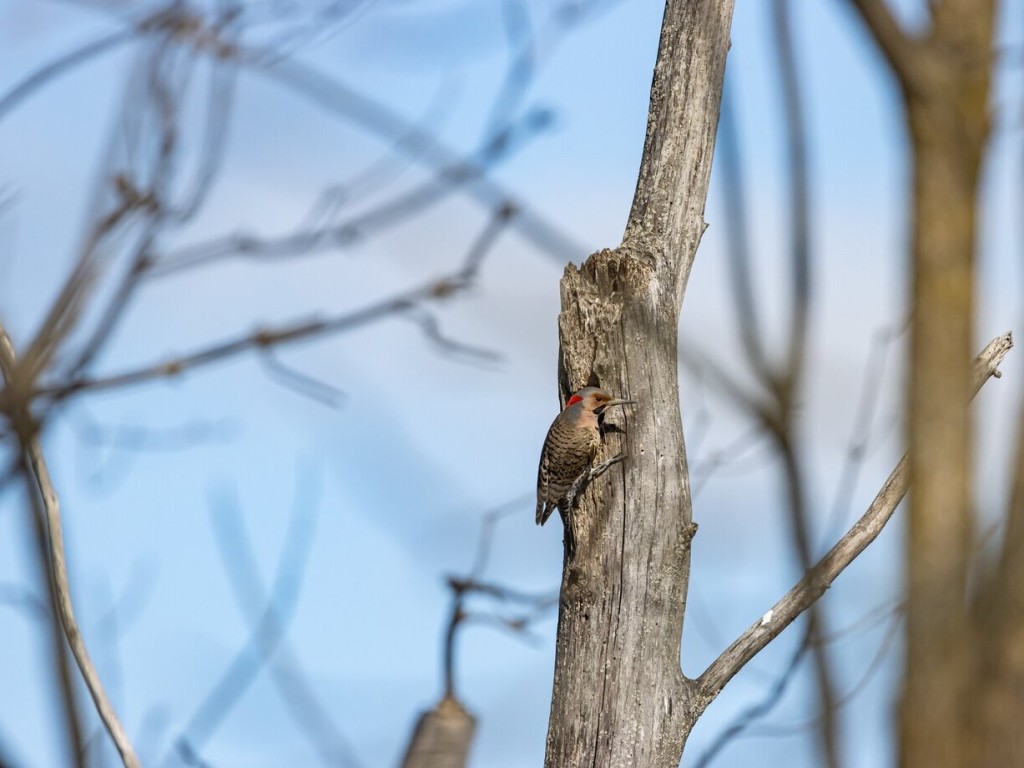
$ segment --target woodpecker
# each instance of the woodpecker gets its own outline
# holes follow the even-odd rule
[[[595,387],[585,387],[573,394],[553,422],[544,441],[538,470],[536,520],[538,525],[543,525],[556,507],[561,511],[565,525],[567,550],[570,560],[575,556],[576,542],[575,522],[571,512],[576,496],[591,478],[598,475],[623,456],[617,456],[597,467],[591,466],[601,439],[600,426],[601,418],[609,407],[632,403],[636,401],[617,398],[605,390]]]

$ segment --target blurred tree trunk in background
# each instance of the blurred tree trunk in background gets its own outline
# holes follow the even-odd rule
[[[993,47],[995,0],[947,0],[932,5],[930,24],[918,37],[903,31],[882,0],[854,0],[889,62],[902,90],[912,153],[912,336],[910,389],[908,393],[912,492],[907,549],[906,670],[901,704],[900,763],[905,768],[955,768],[968,765],[1003,766],[1019,763],[1021,754],[1020,721],[1024,706],[1024,546],[1019,466],[1011,498],[1002,553],[995,568],[977,567],[983,574],[976,582],[969,581],[978,547],[972,512],[973,450],[968,406],[969,370],[965,363],[973,340],[979,182],[990,135],[990,94],[996,55]]]
[[[913,163],[912,250],[913,270],[909,412],[912,487],[907,555],[906,676],[902,702],[901,761],[904,766],[937,768],[971,765],[964,729],[972,677],[970,628],[964,599],[973,545],[971,510],[971,427],[968,400],[970,354],[974,327],[974,253],[977,240],[976,207],[981,160],[988,135],[988,103],[993,11],[993,0],[947,0],[936,7],[932,28],[906,71],[905,93]]]
[[[1024,729],[1021,724],[1024,711],[1024,408],[1019,417],[1017,452],[1002,549],[997,563],[980,577],[979,594],[975,606],[975,627],[977,634],[973,686],[976,696],[970,707],[974,752],[972,764],[987,767],[1018,765],[1024,752]]]

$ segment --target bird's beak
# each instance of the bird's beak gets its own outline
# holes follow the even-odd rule
[[[636,401],[628,399],[622,399],[616,398],[609,401],[605,403],[605,408],[618,405],[632,404],[636,404]]]

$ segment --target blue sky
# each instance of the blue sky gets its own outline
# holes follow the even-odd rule
[[[486,260],[479,287],[437,311],[446,335],[502,354],[499,363],[475,366],[439,353],[409,321],[391,320],[348,335],[281,350],[283,362],[345,391],[343,406],[329,408],[271,380],[257,360],[245,357],[174,380],[81,399],[47,435],[46,447],[64,504],[75,599],[87,639],[147,764],[163,764],[169,748],[246,638],[252,623],[237,606],[214,537],[211,515],[230,498],[242,513],[265,584],[272,581],[294,505],[315,516],[316,529],[287,639],[363,766],[396,765],[417,714],[440,696],[440,639],[449,601],[442,576],[470,567],[483,512],[533,489],[540,441],[555,411],[559,263],[510,231]],[[892,82],[845,2],[793,3],[811,152],[816,300],[803,427],[817,534],[823,544],[836,529],[829,515],[873,337],[904,317],[906,150]],[[619,243],[635,184],[662,8],[653,0],[612,3],[550,47],[522,106],[553,110],[554,126],[497,167],[492,177],[572,235],[585,252]],[[486,222],[486,212],[457,194],[426,214],[347,249],[270,265],[233,260],[147,285],[98,368],[110,372],[154,361],[264,325],[359,307],[453,268]],[[50,84],[0,121],[0,188],[14,192],[16,202],[0,218],[0,318],[24,344],[80,241],[136,51],[126,47]],[[498,2],[369,2],[297,55],[433,129],[451,148],[471,153],[484,135],[494,94],[508,60]],[[228,232],[285,233],[303,218],[320,191],[387,155],[389,146],[260,77],[242,74],[221,178],[203,214],[168,247]],[[774,463],[757,448],[707,480],[694,504],[699,524],[683,653],[684,672],[697,673],[796,578]],[[739,122],[757,274],[769,334],[779,333],[786,218],[777,82],[765,2],[738,0],[727,76]],[[459,644],[460,691],[480,723],[472,764],[497,768],[538,765],[542,759],[554,652],[554,615],[525,643],[484,627],[469,627]],[[1017,325],[1020,307],[1020,69],[999,67],[997,134],[986,170],[978,342]],[[25,615],[0,604],[0,742],[20,766],[59,765],[52,734],[56,716],[42,630]],[[316,765],[315,754],[289,719],[264,672],[204,747],[203,756],[214,766]],[[112,28],[103,15],[64,4],[0,0],[0,93],[53,56]],[[738,367],[740,358],[724,265],[727,218],[715,177],[706,214],[709,225],[688,286],[681,338]],[[556,589],[562,560],[559,527],[535,528],[529,503],[501,524],[488,574],[525,591]],[[898,595],[899,520],[832,588],[824,605],[834,629],[850,625]],[[897,648],[841,712],[848,766],[892,765],[890,733]],[[755,738],[738,739],[717,765],[812,765],[807,680],[800,679]],[[1016,414],[1021,365],[1010,359],[1006,376],[979,399],[980,510],[991,515],[1005,471],[1008,417]],[[900,339],[891,348],[868,454],[846,523],[868,502],[900,453]],[[681,394],[694,473],[751,425],[692,377],[684,377]],[[795,642],[787,633],[731,685],[695,729],[683,764],[692,761],[741,708],[760,697]],[[185,449],[133,451],[93,445],[81,434],[88,423],[167,430],[200,425],[207,436]],[[9,490],[0,500],[0,584],[33,585],[20,494]],[[832,648],[843,692],[858,688],[889,628],[885,622],[843,635]],[[1021,9],[1007,2],[1001,42],[1020,48]],[[405,168],[383,196],[423,178],[421,169]],[[112,635],[104,618],[116,604],[121,627]],[[547,4],[528,4],[539,26]],[[903,3],[904,19],[919,17],[915,3]],[[355,194],[350,210],[373,203]]]

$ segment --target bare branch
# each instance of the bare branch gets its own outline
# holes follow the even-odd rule
[[[274,348],[267,348],[259,355],[259,359],[269,377],[303,395],[330,407],[337,408],[343,404],[347,397],[341,389],[284,363],[275,353]]]
[[[742,733],[756,720],[762,717],[774,708],[793,680],[803,658],[810,646],[811,640],[810,623],[786,666],[762,700],[742,711],[736,718],[712,743],[695,763],[693,768],[707,768],[726,746]]]
[[[297,503],[282,548],[278,567],[268,599],[253,626],[250,636],[186,723],[178,742],[179,752],[185,743],[196,756],[253,681],[258,672],[278,648],[283,640],[296,607],[305,568],[314,539],[317,504]],[[225,524],[231,524],[236,516],[230,504],[220,504],[211,517],[223,552],[229,537]],[[233,577],[240,576],[227,567],[228,574]],[[231,533],[239,532],[241,526],[234,526]],[[232,539],[231,546],[238,546]]]
[[[264,646],[270,676],[295,724],[304,734],[327,766],[357,766],[358,762],[349,742],[318,698],[301,665],[299,656],[283,634],[271,649]],[[269,611],[280,614],[282,607],[275,602],[275,595],[268,596],[261,578],[241,514],[233,503],[222,504],[214,520],[215,537],[234,595],[246,618],[255,626],[259,626]],[[302,563],[286,562],[283,552],[279,570],[298,567]],[[296,500],[296,511],[306,504],[301,500]],[[300,488],[309,488],[310,482],[300,481]],[[297,559],[294,553],[289,560]]]
[[[130,42],[134,37],[136,29],[125,29],[102,37],[76,48],[35,70],[0,97],[0,120],[27,97],[53,79],[71,70],[92,58],[123,44]]]
[[[178,425],[161,428],[153,428],[131,424],[117,424],[111,425],[100,423],[82,409],[78,409],[73,416],[69,416],[78,439],[90,448],[106,447],[114,450],[168,452],[181,451],[205,442],[222,442],[227,440],[237,431],[234,424],[227,419],[189,421]]]
[[[809,164],[803,106],[794,47],[789,0],[772,0],[772,23],[781,90],[789,188],[791,309],[783,369],[775,377],[770,370],[758,371],[764,385],[774,396],[775,428],[772,434],[781,459],[787,494],[792,536],[801,570],[805,572],[812,566],[814,553],[812,548],[805,471],[799,459],[800,435],[795,425],[794,411],[801,392],[806,361],[812,293],[812,274]],[[835,709],[836,685],[827,646],[821,639],[827,633],[826,618],[813,607],[807,613],[806,644],[810,650],[821,715],[820,744],[822,762],[832,768],[838,768],[840,761]],[[757,328],[747,331],[752,335],[759,333]]]
[[[65,340],[79,318],[89,290],[92,286],[96,277],[96,262],[97,253],[102,242],[125,225],[138,211],[152,208],[152,198],[140,194],[122,177],[117,177],[114,181],[120,200],[94,224],[74,267],[69,274],[22,358],[21,365],[28,381],[32,381],[48,366],[60,344]]]
[[[301,322],[276,329],[266,329],[233,339],[169,361],[118,374],[96,378],[84,377],[37,389],[36,395],[60,400],[80,392],[114,389],[156,379],[176,376],[191,369],[227,359],[251,351],[260,351],[265,355],[283,345],[345,332],[391,317],[404,317],[416,323],[429,340],[442,351],[486,362],[499,359],[494,352],[450,339],[441,332],[437,318],[424,308],[426,304],[441,302],[471,287],[478,275],[482,263],[502,232],[519,213],[514,207],[506,206],[496,211],[469,250],[460,268],[444,277],[429,281],[419,287],[354,312],[326,319]],[[339,391],[270,360],[270,371],[307,394],[336,403]],[[0,408],[8,404],[4,391],[0,393]]]
[[[481,577],[489,560],[495,525],[505,517],[522,510],[523,506],[533,499],[534,493],[525,493],[485,513],[476,552],[476,556],[470,571],[470,578],[477,579]]]
[[[314,226],[305,226],[294,232],[279,237],[259,237],[248,234],[235,234],[189,245],[154,260],[147,273],[150,278],[158,278],[236,257],[265,261],[290,258],[327,249],[341,249],[362,241],[373,234],[397,224],[436,205],[461,188],[481,179],[499,160],[508,156],[512,150],[547,127],[546,121],[529,114],[520,125],[510,127],[474,156],[438,170],[434,177],[366,211],[339,222],[329,222]],[[510,223],[519,211],[515,203],[507,199],[494,209],[491,220],[500,223],[492,234],[500,232],[504,225]],[[314,207],[320,208],[323,202],[318,199]]]
[[[64,630],[59,617],[58,596],[54,572],[51,567],[48,534],[42,502],[25,476],[28,484],[28,511],[39,583],[45,585],[45,595],[47,599],[46,626],[49,644],[50,662],[57,680],[67,736],[70,762],[77,768],[86,768],[87,741],[84,734],[84,718],[78,694],[77,679],[70,655]],[[19,463],[19,469],[23,475],[27,472],[23,464]]]
[[[412,734],[403,759],[402,768],[464,768],[475,731],[475,720],[459,701],[456,691],[455,670],[456,641],[460,630],[468,622],[488,624],[526,640],[533,639],[528,633],[530,625],[548,614],[557,604],[557,595],[534,595],[482,580],[490,552],[492,538],[497,523],[526,504],[533,495],[524,495],[503,504],[485,513],[476,553],[468,575],[464,577],[448,577],[448,584],[451,594],[451,606],[445,628],[443,647],[443,665],[444,693],[439,703],[432,709],[422,713]],[[496,602],[514,602],[526,607],[521,615],[507,616],[491,611],[470,611],[466,606],[472,595],[482,596]]]
[[[807,611],[807,643],[810,650],[821,715],[821,759],[826,765],[837,768],[840,763],[834,714],[836,698],[834,676],[827,646],[821,639],[827,632],[824,616],[817,610],[817,605],[811,604]],[[800,567],[805,572],[812,568],[813,554],[810,533],[810,516],[806,496],[806,483],[803,469],[797,457],[791,428],[785,433],[780,433],[777,442],[783,465],[788,498],[788,509]]]
[[[171,377],[252,351],[260,351],[302,341],[307,341],[359,328],[388,317],[407,314],[426,302],[442,300],[465,286],[443,278],[359,310],[324,319],[316,319],[275,328],[264,329],[228,340],[171,360],[108,376],[81,379],[40,388],[36,394],[61,400],[78,392],[111,390],[157,379]],[[436,328],[420,320],[421,327],[436,341],[444,340],[436,332]]]
[[[266,61],[262,51],[255,49],[239,49],[239,61],[291,88],[297,94],[307,98],[330,112],[340,115],[372,133],[394,140],[405,137],[397,146],[418,161],[438,170],[460,166],[460,157],[433,137],[418,131],[405,119],[370,97],[313,68],[294,61]],[[516,229],[541,250],[560,260],[577,258],[587,250],[556,226],[504,190],[497,182],[474,170],[472,164],[465,170],[473,176],[467,188],[468,194],[488,209],[496,210],[509,204],[520,212],[515,221]]]
[[[50,560],[54,575],[54,582],[58,596],[58,611],[68,642],[100,717],[120,755],[125,768],[141,768],[140,763],[103,687],[98,674],[90,658],[73,612],[63,544],[62,525],[58,498],[49,475],[37,436],[28,437],[25,447],[32,478],[36,485],[44,506],[49,532]]]
[[[797,391],[805,364],[808,330],[812,295],[811,226],[810,208],[811,204],[808,144],[791,26],[790,0],[774,0],[772,16],[781,84],[783,112],[786,131],[786,150],[788,160],[791,252],[792,312],[786,360],[788,367],[784,374],[787,380],[789,400]]]
[[[692,496],[696,499],[708,482],[716,472],[735,464],[753,454],[757,462],[746,461],[747,466],[760,466],[764,461],[756,454],[764,445],[764,432],[758,424],[751,428],[745,430],[720,448],[705,455],[698,455],[693,462],[693,468],[691,472]]]
[[[451,609],[445,631],[443,658],[443,673],[445,684],[444,699],[458,700],[455,683],[455,645],[459,628],[468,620],[481,618],[482,614],[470,614],[467,607],[467,599],[473,595],[481,595],[499,602],[514,602],[533,608],[530,613],[510,620],[500,617],[496,617],[499,624],[515,631],[521,631],[532,621],[538,618],[557,604],[557,598],[550,595],[527,593],[501,585],[482,580],[489,557],[496,524],[513,512],[519,510],[533,495],[524,495],[511,500],[485,513],[477,548],[471,569],[466,577],[449,576],[447,581],[452,597]]]
[[[502,18],[510,59],[503,82],[497,93],[487,121],[488,133],[499,132],[511,117],[535,76],[538,65],[538,55],[536,35],[531,19],[529,5],[522,0],[503,0],[501,4],[502,8]]]
[[[810,635],[806,630],[783,672],[777,676],[770,689],[760,701],[744,710],[722,732],[696,762],[694,768],[706,768],[722,751],[728,744],[744,734],[754,735],[753,726],[756,720],[763,718],[777,705],[793,680],[800,663],[810,646]],[[833,709],[837,710],[849,702],[861,692],[878,669],[896,634],[900,622],[891,620],[895,614],[897,618],[902,614],[903,602],[894,601],[870,612],[850,625],[820,638],[820,642],[835,642],[856,632],[873,628],[883,621],[889,621],[891,625],[885,634],[878,650],[861,679],[848,691],[835,700]],[[776,734],[784,730],[791,732],[796,729],[763,726],[755,731],[759,736],[768,733]],[[802,730],[819,725],[827,714],[823,712],[801,726]]]
[[[909,463],[906,454],[891,474],[863,516],[797,584],[717,658],[696,681],[697,698],[695,702],[698,711],[703,711],[737,672],[802,613],[818,600],[843,570],[878,536],[909,488]],[[972,372],[972,390],[975,395],[988,378],[1002,376],[997,368],[1012,346],[1012,334],[1006,333],[990,342],[974,361]]]
[[[25,455],[27,467],[27,479],[31,480],[43,506],[48,529],[49,559],[56,599],[56,607],[68,643],[101,719],[116,747],[126,768],[140,768],[140,764],[111,704],[89,655],[74,614],[65,558],[59,500],[50,477],[37,434],[31,428],[19,430],[19,436]],[[16,365],[12,346],[5,330],[0,326],[0,363],[7,381],[13,378]]]
[[[825,540],[820,545],[839,536],[845,526],[844,522],[852,503],[852,498],[858,482],[868,448],[872,438],[872,426],[874,422],[888,360],[888,351],[892,343],[906,326],[902,324],[895,328],[883,328],[875,333],[865,366],[858,403],[854,410],[853,423],[828,522],[824,529]]]
[[[24,456],[24,471],[30,495],[42,505],[47,530],[39,530],[39,538],[45,538],[49,551],[41,554],[40,561],[47,568],[54,605],[67,641],[100,717],[119,753],[125,768],[140,768],[140,764],[111,704],[89,655],[74,614],[65,557],[59,499],[53,486],[41,448],[37,431],[27,411],[26,403],[16,401],[8,414],[14,425]],[[12,342],[4,327],[0,324],[0,372],[5,383],[5,390],[14,389],[16,394],[23,394],[23,378]],[[83,760],[81,735],[75,739],[75,761]],[[73,708],[74,694],[65,681],[65,698],[68,706]]]
[[[899,636],[899,630],[902,624],[901,620],[905,610],[905,603],[900,602],[895,611],[890,611],[890,625],[884,633],[878,647],[861,676],[850,689],[837,699],[834,706],[838,709],[850,703],[864,690],[881,668],[883,662]],[[765,725],[756,729],[757,735],[777,735],[790,734],[816,727],[820,722],[821,714],[809,720],[801,723],[780,725]]]
[[[721,171],[724,200],[730,219],[725,229],[728,257],[727,261],[735,309],[739,320],[740,339],[749,362],[761,379],[770,379],[771,370],[759,331],[763,327],[760,321],[761,315],[751,276],[750,263],[750,242],[748,232],[748,217],[744,192],[741,148],[738,136],[738,122],[731,83],[735,79],[727,77],[723,93],[719,128],[718,167]]]
[[[917,40],[902,29],[885,0],[846,0],[857,11],[879,46],[883,54],[902,81],[908,82],[915,78],[919,60],[918,51],[919,44]]]

